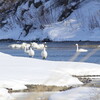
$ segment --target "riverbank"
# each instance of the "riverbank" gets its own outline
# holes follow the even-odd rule
[[[36,85],[27,85],[28,90],[27,88],[27,90],[23,90],[22,92],[22,90],[16,91],[12,90],[14,91],[9,91],[11,95],[12,96],[17,100],[51,100],[50,98],[54,95],[58,94],[58,97],[60,93],[61,94],[65,92],[68,93],[66,92],[72,91],[70,94],[72,94],[73,97],[76,92],[76,96],[77,95],[80,93],[82,95],[81,93],[83,93],[83,95],[89,95],[84,97],[86,97],[86,99],[89,97],[87,96],[92,96],[91,99],[94,100],[98,99],[100,96],[98,92],[100,91],[98,90],[100,87],[100,80],[99,78],[97,83],[96,84],[94,77],[92,81],[92,78],[90,82],[89,80],[87,84],[86,78],[82,78],[82,82],[84,80],[85,83],[84,84],[80,86],[76,86],[66,87],[67,86],[63,87],[52,86]],[[62,96],[58,99],[60,100],[64,100],[63,99],[59,99],[64,97]],[[74,91],[75,89],[74,94],[73,93],[73,89]],[[99,85],[98,87],[98,83],[99,81]],[[92,90],[89,92],[87,91]],[[89,79],[88,77],[87,80]],[[77,92],[80,91],[82,92]],[[97,78],[96,79],[97,81]],[[76,91],[77,90],[79,91]],[[86,91],[86,94],[85,93]],[[70,97],[69,98],[70,100]]]
[[[26,89],[19,90],[15,90],[8,88],[7,88],[9,93],[24,92],[49,92],[60,91],[64,91],[77,87],[82,87],[80,86],[85,87],[100,87],[100,75],[91,75],[81,76],[77,76],[73,75],[73,76],[78,78],[82,83],[83,81],[83,84],[81,85],[65,86],[58,86],[50,85],[52,86],[44,85],[34,85],[32,84],[28,85],[24,85],[28,88]]]

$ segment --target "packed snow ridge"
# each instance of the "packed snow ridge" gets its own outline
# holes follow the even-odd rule
[[[57,5],[52,5],[56,3],[54,2],[56,1],[50,0],[46,2],[44,1],[46,0],[42,0],[42,6],[41,6],[37,8],[32,3],[29,7],[29,2],[22,3],[18,8],[15,14],[16,15],[10,15],[6,20],[2,21],[9,24],[5,24],[0,30],[0,39],[7,39],[24,40],[40,40],[48,39],[54,41],[77,41],[81,40],[84,41],[88,40],[93,41],[100,41],[100,1],[98,0],[85,0],[79,4],[77,9],[73,11],[69,17],[65,18],[61,21],[58,22],[58,20],[67,5],[66,6],[62,5],[59,6],[59,2]],[[35,3],[39,2],[39,0],[35,0]],[[75,3],[70,4],[73,5],[75,5]],[[41,16],[43,17],[40,17]]]

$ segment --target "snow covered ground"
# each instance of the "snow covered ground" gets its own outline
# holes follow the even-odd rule
[[[14,98],[8,93],[7,89],[1,88],[0,89],[0,100],[14,100]]]
[[[15,89],[15,90],[18,89],[27,88],[23,85],[26,84],[41,84],[50,85],[65,86],[79,84],[83,84],[78,79],[71,76],[72,75],[100,75],[100,65],[98,64],[84,63],[78,62],[74,62],[52,61],[48,61],[40,60],[32,58],[18,57],[14,57],[6,54],[0,53],[1,58],[0,59],[1,60],[0,65],[1,70],[0,71],[0,87],[9,87]],[[20,86],[22,87],[17,87]]]
[[[13,56],[6,54],[0,52],[0,71],[0,99],[4,97],[6,99],[1,99],[4,100],[13,100],[13,98],[3,89],[8,88],[12,88],[14,90],[26,89],[27,87],[24,85],[29,84],[41,84],[48,85],[65,86],[69,86],[81,84],[84,84],[81,82],[76,78],[71,76],[74,75],[100,75],[100,65],[98,64],[87,63],[77,62],[70,62],[58,61],[54,61],[40,60],[32,58],[24,57],[19,57]],[[2,96],[2,90],[4,94]]]
[[[84,87],[81,87],[77,88],[73,88],[73,89],[62,92],[58,92],[58,93],[52,95],[49,99],[50,100],[67,100],[65,99],[70,100],[100,100],[100,94],[99,96],[100,92],[100,88],[85,87]]]

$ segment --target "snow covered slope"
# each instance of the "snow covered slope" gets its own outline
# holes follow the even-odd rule
[[[85,2],[81,4],[79,8],[72,13],[67,19],[61,22],[53,24],[52,25],[51,27],[47,27],[46,26],[45,31],[44,33],[48,33],[48,37],[52,40],[59,41],[73,40],[72,41],[78,40],[87,41],[85,40],[96,41],[100,41],[100,1],[88,0],[87,1],[89,2]]]
[[[21,0],[20,2],[15,4],[15,8],[17,9],[10,9],[14,12],[9,13],[6,17],[7,18],[3,17],[0,21],[0,39],[9,39],[7,38],[18,40],[41,40],[48,39],[54,41],[58,41],[77,40],[83,40],[83,41],[87,40],[96,41],[100,41],[100,1],[98,0],[75,0],[78,1],[85,1],[78,5],[78,9],[74,8],[75,9],[71,9],[78,3],[74,2],[69,2],[71,3],[65,2],[67,0],[40,0],[29,0],[25,1]],[[71,13],[71,15],[68,17],[68,13]],[[3,16],[3,13],[0,14]],[[74,0],[70,0],[72,1]]]

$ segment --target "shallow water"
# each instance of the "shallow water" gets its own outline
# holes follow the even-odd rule
[[[71,61],[69,60],[80,62],[80,61],[83,62],[95,63],[100,64],[100,48],[97,48],[98,45],[100,45],[100,42],[48,42],[47,45],[48,47],[47,48],[48,56],[46,60],[59,61]],[[29,57],[28,55],[24,53],[24,50],[13,49],[8,47],[8,45],[15,43],[13,42],[0,42],[0,52],[3,52],[14,56],[25,57]],[[78,43],[79,44],[79,48],[84,48],[88,50],[88,52],[84,52],[79,54],[76,53],[76,45],[74,44]],[[34,58],[38,59],[42,59],[41,54],[41,50],[35,50],[35,54]]]
[[[58,93],[56,92],[27,92],[29,93],[25,92],[27,93],[21,92],[23,93],[12,93],[11,96],[12,96],[16,99],[14,100],[48,100],[48,97],[54,93]]]

